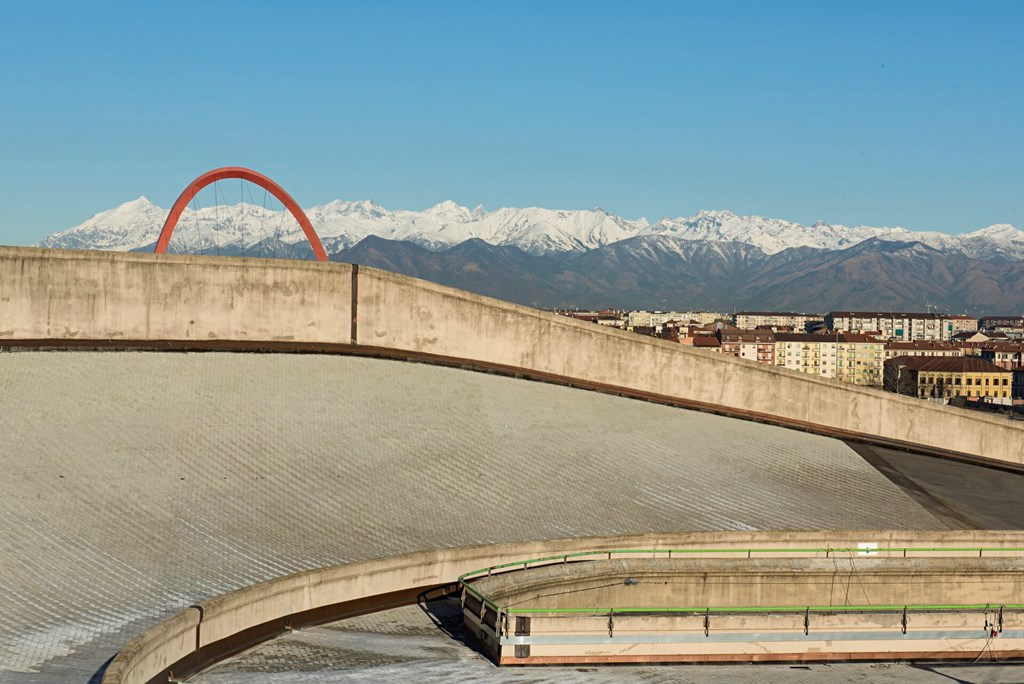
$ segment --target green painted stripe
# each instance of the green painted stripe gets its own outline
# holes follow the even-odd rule
[[[584,551],[506,563],[468,572],[459,576],[458,581],[499,570],[538,563],[548,563],[576,558],[599,556],[635,554],[667,555],[672,554],[755,554],[770,553],[789,554],[824,553],[831,554],[852,553],[868,555],[947,552],[966,553],[1002,552],[1019,553],[1024,552],[1024,547],[924,547],[872,548],[868,549],[848,547],[839,548],[713,548],[655,549],[622,549],[603,551]]]

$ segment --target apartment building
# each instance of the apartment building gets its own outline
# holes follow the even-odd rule
[[[862,385],[880,385],[882,380],[884,357],[884,343],[868,335],[846,333],[832,334],[775,333],[775,365],[792,370]]]
[[[687,324],[692,320],[703,326],[726,317],[726,314],[717,312],[689,311],[648,311],[638,310],[629,312],[626,316],[626,325],[629,330],[638,327],[649,327],[658,329],[667,322],[672,320]]]
[[[955,334],[971,329],[973,319],[965,316],[951,316],[946,314],[889,312],[851,311],[832,311],[825,318],[826,326],[833,331],[860,333],[876,333],[885,339],[901,341],[949,341]],[[973,321],[973,329],[977,330],[977,322]]]
[[[946,317],[949,323],[948,326],[950,333],[950,337],[954,336],[961,333],[972,332],[977,332],[979,329],[979,320],[966,315],[950,315]]]
[[[717,336],[713,335],[694,335],[696,336],[680,337],[680,343],[720,354],[721,348],[721,343]]]
[[[620,329],[625,329],[626,325],[626,319],[624,313],[613,309],[605,309],[597,313],[598,314],[595,322],[600,325],[608,327],[612,327]]]
[[[591,310],[569,309],[554,309],[552,313],[588,322],[597,323],[599,312]]]
[[[736,327],[748,330],[752,330],[759,327],[774,328],[789,327],[796,331],[804,331],[809,323],[823,320],[821,315],[787,312],[767,312],[745,311],[735,314],[734,319]]]
[[[963,397],[970,401],[981,401],[1000,404],[1012,404],[1012,391],[1013,371],[999,367],[987,361],[974,357],[945,358],[923,357],[897,357],[885,362],[885,389],[921,398],[947,401],[955,397]]]
[[[774,365],[775,361],[775,336],[771,331],[740,330],[735,328],[724,328],[719,331],[720,347],[721,353],[762,363]]]
[[[613,309],[605,309],[600,311],[573,309],[556,309],[551,312],[556,314],[609,327],[614,327],[622,329],[626,328],[626,318],[624,313]]]
[[[918,340],[920,341],[905,342],[889,341],[884,343],[884,360],[901,356],[953,357],[965,356],[964,348],[952,342],[932,341]]]
[[[1024,344],[1020,343],[1004,342],[996,342],[980,349],[978,355],[984,360],[992,363],[997,366],[1008,370],[1024,366]]]
[[[678,318],[682,322],[692,321],[702,325],[708,325],[717,320],[721,320],[727,317],[727,314],[720,312],[694,311],[688,311],[686,312],[681,312]]]
[[[984,330],[990,332],[1001,332],[1016,335],[1024,334],[1024,316],[990,316],[979,319],[979,327]]]

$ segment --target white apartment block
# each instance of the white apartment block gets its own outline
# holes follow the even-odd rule
[[[822,317],[817,314],[808,314],[788,312],[751,312],[746,311],[735,314],[735,323],[736,327],[747,330],[751,330],[761,326],[779,327],[786,326],[792,327],[795,331],[800,332],[804,330],[807,323],[813,321],[821,321]]]
[[[860,334],[878,333],[882,338],[904,342],[919,341],[948,341],[958,332],[977,329],[977,320],[964,316],[954,316],[943,314],[921,313],[832,311],[825,318],[826,325],[830,330]]]
[[[701,325],[707,325],[715,321],[727,318],[727,314],[722,312],[689,311],[680,313],[680,320],[685,323],[691,320],[695,321]]]
[[[707,325],[719,319],[726,317],[726,314],[717,312],[677,311],[630,311],[627,315],[627,327],[631,329],[639,326],[646,327],[659,328],[669,321],[677,321],[684,325],[696,320],[700,325]]]
[[[947,317],[950,323],[951,336],[963,332],[975,332],[979,330],[979,320],[965,315],[955,315]]]

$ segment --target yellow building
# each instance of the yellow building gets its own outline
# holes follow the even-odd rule
[[[963,397],[970,401],[983,401],[1009,405],[1012,401],[1012,386],[1013,372],[976,357],[911,357],[903,356],[886,361],[885,378],[885,387],[892,391],[928,399],[946,400],[957,397]]]

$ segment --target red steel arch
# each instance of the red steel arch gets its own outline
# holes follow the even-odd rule
[[[223,167],[206,172],[199,176],[183,191],[174,204],[164,224],[155,248],[155,253],[162,254],[166,253],[170,238],[182,213],[192,199],[205,187],[220,180],[231,179],[241,179],[250,182],[267,190],[283,204],[298,222],[307,238],[318,261],[328,261],[327,255],[310,221],[301,208],[283,188],[270,178],[256,171],[242,167]]]

